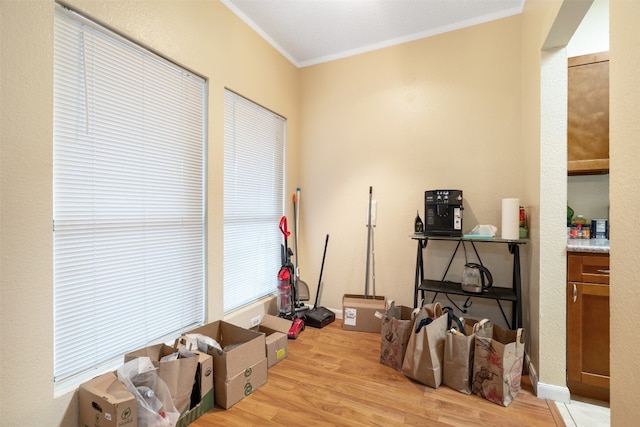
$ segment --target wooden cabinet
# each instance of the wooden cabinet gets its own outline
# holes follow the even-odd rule
[[[568,58],[568,125],[567,134],[568,156],[568,175],[595,174],[609,173],[609,57],[608,52],[598,53]]]
[[[568,272],[567,293],[567,384],[572,394],[609,402],[609,254],[569,253],[567,265]]]

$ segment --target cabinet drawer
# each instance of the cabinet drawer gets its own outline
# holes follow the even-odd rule
[[[568,275],[567,279],[572,282],[595,283],[609,285],[609,255],[597,254],[569,254],[567,267]]]

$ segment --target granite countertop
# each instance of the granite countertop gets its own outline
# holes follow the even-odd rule
[[[572,252],[604,253],[608,254],[610,248],[608,239],[567,239],[567,251]]]

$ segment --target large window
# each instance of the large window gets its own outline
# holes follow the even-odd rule
[[[284,211],[284,171],[286,120],[280,116],[226,89],[224,115],[224,309],[226,313],[276,291],[277,275],[281,262],[280,254],[283,236],[278,227],[280,219]]]
[[[54,139],[53,143],[54,265],[54,382],[62,385],[75,382],[121,362],[124,353],[167,338],[204,321],[205,281],[205,256],[204,167],[206,84],[204,79],[61,7],[56,5],[54,63]]]

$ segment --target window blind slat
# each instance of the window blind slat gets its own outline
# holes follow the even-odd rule
[[[57,6],[55,20],[54,63],[54,382],[63,383],[134,350],[204,322],[205,251],[204,190],[204,137],[206,82],[103,29]]]

